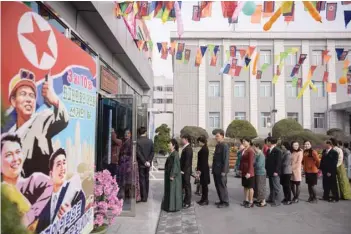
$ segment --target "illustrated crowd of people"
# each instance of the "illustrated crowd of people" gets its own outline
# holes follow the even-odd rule
[[[325,147],[320,158],[317,151],[313,149],[311,141],[306,140],[301,147],[298,141],[288,142],[278,142],[278,140],[270,136],[263,143],[255,142],[248,138],[243,138],[238,150],[235,171],[237,177],[241,178],[241,183],[244,190],[244,200],[242,204],[245,208],[265,207],[269,202],[273,208],[282,204],[289,205],[300,202],[300,188],[303,176],[307,184],[309,197],[307,203],[317,203],[317,196],[316,187],[319,177],[322,176],[324,193],[319,199],[334,203],[340,200],[351,200],[351,190],[349,180],[346,173],[347,161],[350,156],[349,144],[338,141],[334,138],[325,141]],[[195,194],[201,195],[201,199],[197,202],[201,207],[209,204],[208,191],[208,185],[210,184],[209,151],[206,136],[201,136],[197,140],[201,146],[194,174],[192,170],[193,152],[191,145],[191,138],[188,134],[180,137],[184,146],[179,158],[179,146],[176,138],[169,141],[170,154],[166,162],[164,178],[164,196],[162,204],[162,209],[168,212],[173,212],[189,208],[191,204],[191,176],[198,185]],[[220,129],[215,136],[217,143],[213,156],[212,169],[213,178],[219,201],[215,203],[218,208],[224,208],[229,206],[227,183],[227,177],[229,170],[229,147],[224,141],[224,131]],[[268,177],[269,193],[266,198],[266,183]],[[280,200],[283,193],[284,200]]]

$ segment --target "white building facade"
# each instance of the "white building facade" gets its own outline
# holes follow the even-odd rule
[[[347,93],[348,84],[339,84],[339,78],[344,76],[344,61],[337,61],[335,48],[342,48],[349,51],[347,59],[351,62],[351,32],[302,32],[285,33],[277,32],[242,32],[238,33],[230,32],[194,32],[190,31],[183,34],[182,40],[185,44],[185,48],[191,50],[190,61],[186,64],[173,60],[174,84],[174,129],[175,135],[179,135],[181,129],[185,126],[199,126],[210,132],[216,128],[226,129],[233,119],[244,119],[250,121],[261,137],[267,136],[274,124],[281,119],[288,118],[296,119],[305,129],[309,129],[317,133],[324,133],[331,128],[343,128],[348,135],[351,130],[351,95]],[[247,49],[249,45],[256,47],[248,70],[242,69],[240,75],[235,77],[220,73],[220,69],[227,60],[225,52],[233,44],[237,49]],[[311,79],[319,91],[315,92],[307,87],[301,99],[296,99],[300,89],[292,84],[291,71],[298,62],[300,54],[307,54],[307,57],[300,69],[297,77],[302,79],[302,85],[308,78],[308,73],[312,65],[317,66]],[[219,45],[219,49],[216,66],[210,66],[211,54],[207,52],[203,58],[200,67],[195,67],[194,63],[197,47],[209,45]],[[275,56],[290,48],[298,48],[297,55],[290,54],[284,61],[278,81],[274,85],[272,81],[279,61],[275,61]],[[265,63],[269,64],[268,68],[262,73],[261,79],[256,79],[256,75],[252,75],[253,63],[256,53],[260,53],[257,64],[257,70]],[[322,81],[325,70],[329,73],[328,82],[337,84],[337,92],[326,92],[326,83]],[[324,64],[322,51],[327,50],[332,57],[328,63]],[[172,32],[171,38],[177,41],[177,34]],[[239,53],[237,51],[238,64],[242,63]]]

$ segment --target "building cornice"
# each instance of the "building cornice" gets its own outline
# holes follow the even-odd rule
[[[253,32],[237,31],[233,32],[227,31],[210,31],[212,32],[206,31],[187,31],[182,35],[181,39],[185,40],[190,39],[188,40],[195,39],[286,39],[284,40],[293,39],[298,39],[302,40],[309,39],[316,39],[323,40],[330,39],[341,40],[346,39],[351,40],[351,32]],[[178,39],[179,37],[176,31],[171,31],[170,35],[172,39]]]

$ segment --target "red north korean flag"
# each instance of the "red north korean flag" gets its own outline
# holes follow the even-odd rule
[[[92,57],[84,51],[78,46],[53,27],[44,19],[21,2],[1,2],[1,63],[2,93],[1,97],[7,107],[8,105],[8,85],[12,78],[18,75],[20,69],[24,69],[34,73],[36,83],[40,82],[48,73],[52,76],[58,75],[70,66],[75,66],[84,67],[90,70],[92,76],[96,78],[96,64]]]

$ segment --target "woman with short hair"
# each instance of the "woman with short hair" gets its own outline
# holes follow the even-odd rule
[[[290,144],[287,142],[283,142],[282,145],[283,156],[282,161],[281,174],[281,178],[280,182],[283,188],[284,196],[284,200],[281,202],[285,205],[290,205],[292,204],[291,199],[291,186],[290,182],[292,173],[292,156],[290,150]]]
[[[255,153],[255,161],[254,165],[255,173],[255,189],[254,193],[256,197],[257,201],[256,205],[259,207],[263,207],[267,206],[265,199],[266,193],[266,177],[265,160],[265,156],[262,150],[263,147],[262,144],[257,142],[253,144],[253,149]]]
[[[240,170],[242,174],[242,186],[244,187],[244,191],[245,199],[242,205],[246,207],[244,208],[251,208],[254,206],[253,201],[254,192],[255,180],[255,173],[254,168],[255,154],[253,150],[250,146],[251,146],[251,139],[246,138],[242,138],[244,139],[241,139],[241,143],[243,144],[244,148],[242,152],[242,156],[240,164]]]
[[[200,183],[202,190],[202,195],[201,199],[197,203],[202,206],[207,205],[208,205],[208,184],[210,184],[210,178],[208,161],[209,155],[209,150],[207,144],[207,140],[205,136],[201,136],[197,139],[199,143],[202,147],[198,153],[197,170],[199,172],[200,176]]]

